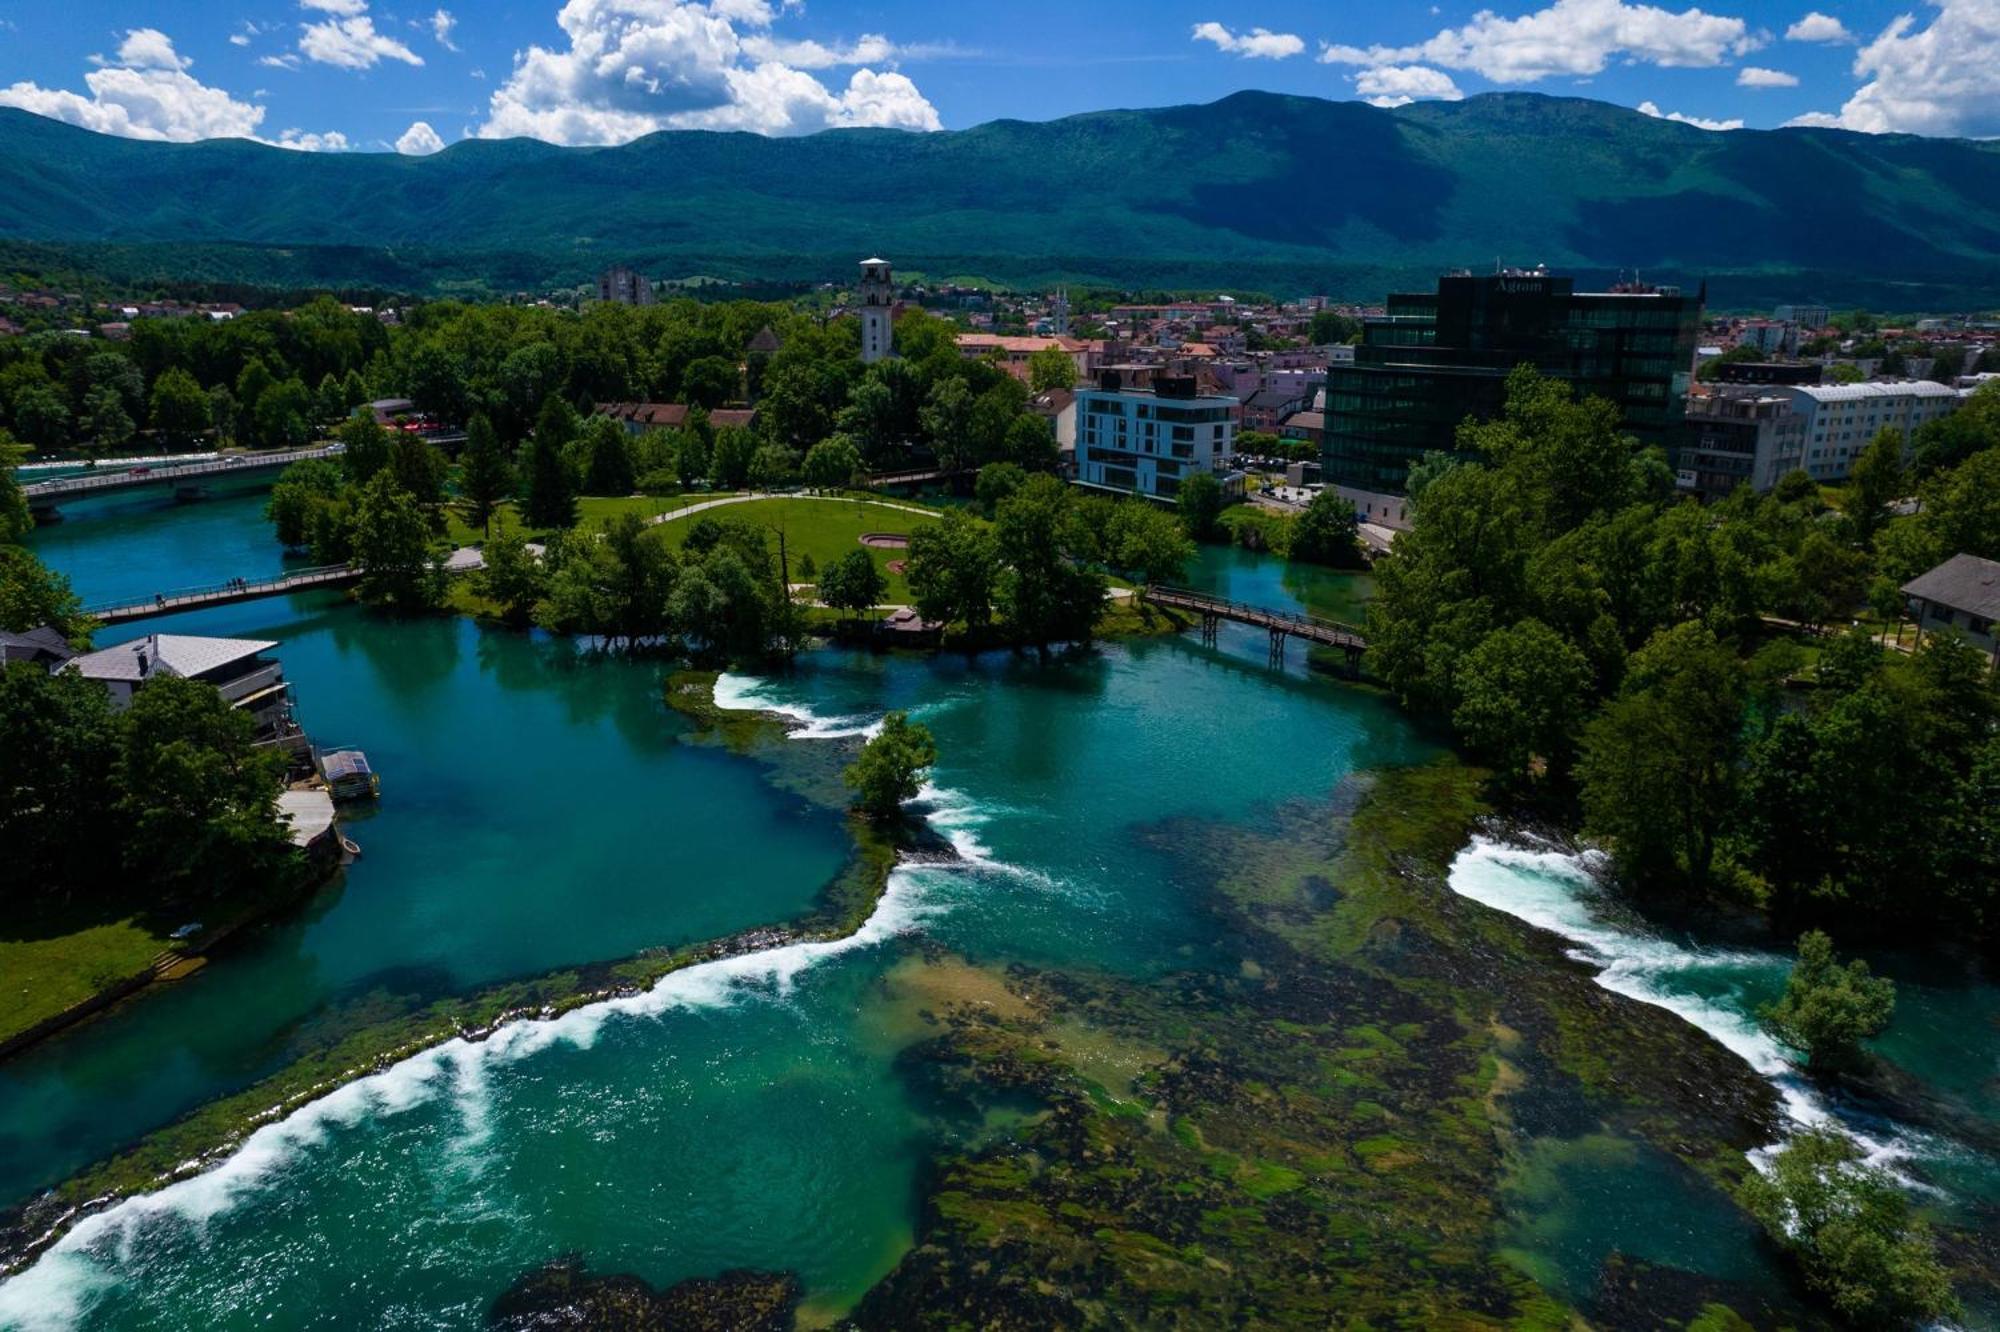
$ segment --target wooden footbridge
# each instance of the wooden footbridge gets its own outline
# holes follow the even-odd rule
[[[229,580],[222,583],[158,594],[150,599],[90,607],[86,613],[105,626],[323,588],[342,587],[358,581],[364,574],[357,566],[342,564],[295,571],[274,578]]]
[[[1367,644],[1361,629],[1307,614],[1279,611],[1237,602],[1186,589],[1149,585],[1141,594],[1146,603],[1200,615],[1203,644],[1213,646],[1217,640],[1220,622],[1226,621],[1265,629],[1269,636],[1271,666],[1283,666],[1288,640],[1295,637],[1314,644],[1337,649],[1345,654],[1349,668],[1357,671]]]

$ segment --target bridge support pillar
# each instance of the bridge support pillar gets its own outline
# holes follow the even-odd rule
[[[58,508],[53,503],[31,502],[30,509],[31,519],[36,526],[52,525],[62,521],[62,516]]]
[[[1201,635],[1204,646],[1215,647],[1218,642],[1220,616],[1212,612],[1206,612],[1202,613],[1201,626]]]
[[[1273,668],[1282,668],[1285,663],[1287,638],[1288,636],[1285,630],[1273,627],[1269,631],[1269,665]]]

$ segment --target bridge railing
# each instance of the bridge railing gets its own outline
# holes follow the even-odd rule
[[[344,452],[345,445],[335,444],[317,448],[266,454],[246,454],[187,464],[123,468],[108,472],[95,472],[22,485],[22,492],[31,499],[88,493],[92,491],[166,482],[204,476],[222,475],[289,465],[293,462],[337,456]]]
[[[1300,612],[1279,610],[1264,606],[1232,601],[1194,590],[1163,585],[1148,584],[1142,594],[1145,599],[1186,608],[1208,611],[1236,620],[1259,624],[1291,625],[1303,629],[1347,635],[1359,640],[1365,639],[1365,631],[1357,626]]]
[[[170,608],[227,599],[231,597],[249,597],[320,585],[356,575],[358,571],[352,565],[340,564],[290,571],[280,576],[261,579],[228,580],[223,582],[159,592],[150,597],[130,598],[86,608],[86,614],[96,617],[148,608]]]

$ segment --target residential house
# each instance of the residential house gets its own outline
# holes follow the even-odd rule
[[[280,663],[262,655],[278,646],[276,642],[161,634],[154,634],[69,659],[59,667],[103,684],[114,709],[122,711],[149,682],[164,675],[200,680],[214,685],[232,705],[253,715],[261,739],[282,734],[290,724],[290,691]]]
[[[46,625],[20,633],[0,631],[0,667],[20,663],[31,663],[53,669],[77,655],[60,633]]]
[[[609,416],[622,422],[629,433],[637,435],[656,428],[673,429],[684,425],[691,410],[687,403],[599,403],[595,414]],[[708,410],[708,421],[713,428],[752,428],[759,416],[756,408],[723,408]]]
[[[2000,653],[2000,640],[1996,640],[1995,626],[2000,620],[2000,563],[1961,552],[1900,588],[1920,633],[1950,628],[1962,632],[1971,642],[1989,654]]]

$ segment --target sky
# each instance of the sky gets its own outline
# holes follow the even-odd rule
[[[244,136],[302,150],[434,152],[465,138],[529,136],[564,145],[617,144],[662,128],[713,128],[783,135],[858,125],[921,131],[965,128],[998,118],[1047,119],[1084,111],[1206,102],[1249,87],[1391,106],[1510,89],[1595,98],[1719,131],[1800,124],[1929,135],[2000,137],[2000,0],[1702,0],[1713,8],[1607,0],[1489,0],[1483,5],[1402,0],[742,0],[132,0],[0,0],[0,102],[104,132],[160,141]]]

